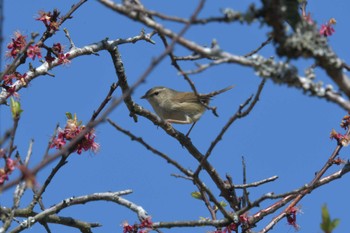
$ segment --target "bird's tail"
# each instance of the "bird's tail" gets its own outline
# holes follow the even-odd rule
[[[212,97],[216,96],[217,95],[227,91],[233,88],[234,86],[235,85],[230,85],[232,86],[229,86],[223,89],[211,92],[207,94],[207,96]]]

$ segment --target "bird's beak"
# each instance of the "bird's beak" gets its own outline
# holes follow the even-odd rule
[[[144,95],[140,98],[143,99],[147,99],[147,97],[148,96]]]

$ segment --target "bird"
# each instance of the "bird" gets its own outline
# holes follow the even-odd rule
[[[145,99],[149,102],[156,113],[161,119],[169,123],[182,124],[193,124],[190,129],[186,136],[188,136],[197,121],[198,121],[205,111],[212,97],[227,91],[235,87],[232,85],[220,90],[216,91],[206,94],[197,94],[193,92],[183,92],[162,86],[157,86],[150,89],[140,98]]]

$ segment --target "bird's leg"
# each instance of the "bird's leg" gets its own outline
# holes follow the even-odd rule
[[[164,121],[166,124],[167,131],[168,129],[169,131],[172,127],[171,121],[170,123],[168,120],[164,120]]]
[[[187,139],[191,131],[196,123],[197,122],[194,122],[186,135]]]

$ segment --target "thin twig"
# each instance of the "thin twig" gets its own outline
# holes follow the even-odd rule
[[[13,197],[13,205],[10,212],[3,225],[1,229],[0,227],[1,232],[6,232],[10,226],[12,221],[15,216],[15,211],[19,208],[21,199],[25,191],[27,186],[25,181],[21,181],[16,187]],[[23,165],[26,166],[28,166],[29,161],[32,154],[32,151],[34,140],[31,140],[29,146],[26,158]]]
[[[186,169],[180,165],[177,161],[172,159],[167,155],[163,153],[151,146],[147,143],[140,137],[138,137],[131,133],[131,132],[124,129],[111,120],[112,119],[107,118],[107,122],[111,124],[114,128],[126,135],[133,141],[135,141],[139,143],[143,146],[148,150],[164,159],[170,164],[171,164],[187,176],[191,177],[192,176],[192,172]]]
[[[263,184],[268,183],[274,181],[279,177],[277,176],[273,176],[259,181],[253,182],[246,184],[239,185],[235,185],[233,186],[237,189],[244,189],[252,187],[257,187]]]
[[[101,103],[97,110],[94,111],[92,117],[90,118],[90,122],[94,121],[101,112],[105,107],[107,104],[112,98],[112,96],[114,92],[117,88],[119,86],[119,82],[115,82],[117,83],[113,83],[110,87],[110,89],[103,101]]]
[[[196,55],[180,56],[174,56],[174,59],[177,61],[185,61],[189,60],[191,61],[196,60],[203,59],[203,57],[201,55],[197,54]]]
[[[50,174],[47,178],[44,183],[41,187],[40,190],[36,191],[35,194],[34,198],[30,205],[32,209],[41,198],[47,187],[50,183],[52,179],[60,169],[63,166],[67,163],[66,161],[70,153],[66,154],[62,155],[61,159],[58,163],[52,170]],[[93,122],[96,118],[101,112],[110,100],[113,93],[117,87],[119,83],[113,83],[111,86],[109,91],[97,110],[93,112],[90,122]],[[48,158],[46,152],[43,161],[44,161]],[[56,128],[55,132],[56,130],[57,132],[57,126]]]
[[[212,219],[215,220],[217,220],[216,213],[215,209],[214,211],[215,205],[214,208],[212,207],[210,202],[208,198],[208,196],[204,189],[199,186],[197,183],[196,185],[199,191],[201,198],[201,199],[204,203],[210,214]]]
[[[156,228],[178,228],[189,227],[193,229],[193,227],[213,226],[214,227],[222,227],[226,226],[231,223],[230,222],[228,219],[212,220],[208,219],[200,219],[202,220],[184,221],[180,221],[164,222],[166,221],[159,222],[155,222],[152,226]]]
[[[249,221],[250,225],[254,225],[266,216],[276,211],[282,207],[286,205],[297,196],[304,191],[309,189],[309,185],[304,185],[297,189],[281,194],[276,195],[272,193],[268,193],[259,198],[254,201],[251,205],[244,208],[239,211],[238,214],[244,213],[254,207],[259,205],[262,201],[268,199],[282,199],[275,203],[270,206],[259,211],[251,216]],[[315,184],[313,189],[320,187],[330,182],[340,178],[347,173],[350,172],[350,165],[348,162],[342,169],[328,176],[321,179]],[[271,228],[273,220],[263,229],[258,233],[266,232]],[[280,214],[275,220],[277,221],[275,224],[285,216]]]
[[[247,192],[247,188],[243,188],[243,197],[242,206],[244,207],[250,204],[248,190]],[[243,184],[246,184],[247,180],[246,173],[246,165],[244,157],[242,155],[242,159],[243,175]]]
[[[35,139],[31,139],[30,144],[29,142],[29,147],[27,153],[24,163],[24,166],[28,166],[33,150],[34,140]]]
[[[185,24],[189,24],[190,23],[195,25],[198,24],[202,24],[202,25],[214,22],[224,22],[228,23],[236,21],[241,19],[242,18],[242,14],[238,12],[233,16],[229,18],[225,16],[210,17],[206,18],[198,19],[197,18],[193,20],[189,19],[182,18],[180,17],[167,15],[160,13],[156,11],[146,9],[142,6],[127,4],[133,9],[129,9],[132,11],[136,11],[142,13],[146,13],[147,15],[156,17],[161,19],[164,20]]]
[[[20,118],[20,116],[15,116],[17,117],[13,117],[13,126],[12,128],[10,140],[8,150],[8,157],[11,157],[12,152],[15,150],[14,142],[15,140],[15,136],[17,131],[18,125]]]
[[[46,189],[51,182],[53,178],[61,168],[63,166],[68,162],[66,161],[69,155],[70,154],[63,156],[62,156],[60,160],[52,170],[48,177],[46,179],[44,183],[40,188],[38,191],[36,191],[32,201],[29,206],[30,209],[32,210],[41,198]]]
[[[147,117],[150,120],[157,125],[161,127],[170,135],[178,140],[180,144],[187,148],[187,149],[198,161],[202,161],[203,156],[201,154],[193,145],[190,140],[180,133],[175,130],[163,121],[159,121],[158,117],[134,103],[134,109],[137,114]],[[143,82],[149,74],[155,67],[168,53],[172,51],[174,46],[176,42],[182,40],[182,36],[191,25],[186,25],[180,32],[180,33],[174,36],[172,42],[163,53],[156,58],[141,76],[138,81],[134,84],[134,88],[132,86],[128,92],[123,94],[123,98],[119,100],[118,105],[124,97],[129,95],[133,90],[136,86]],[[206,160],[203,166],[221,191],[226,200],[229,201],[230,199],[230,195],[228,191],[224,189],[224,183],[218,174]],[[202,0],[193,14],[192,17],[193,19],[199,12],[204,2]],[[152,20],[146,17],[145,19],[150,20],[153,22]],[[118,102],[112,103],[112,106],[117,103]],[[105,114],[108,114],[107,110]]]
[[[30,172],[34,175],[39,171],[63,155],[66,155],[73,151],[77,144],[81,141],[85,134],[89,132],[94,127],[103,122],[113,109],[117,107],[125,97],[131,93],[134,89],[142,83],[150,72],[151,68],[150,68],[145,71],[145,73],[130,87],[129,92],[123,94],[120,98],[113,100],[109,107],[102,113],[102,116],[93,121],[88,123],[83,131],[72,140],[63,148],[59,151],[52,155],[45,156],[41,163],[35,166]],[[108,42],[104,41],[99,44],[94,44],[85,48],[86,49],[85,53],[89,54],[93,53],[92,49],[100,50],[104,48],[105,43],[111,44],[120,42],[119,40],[114,40],[116,41]],[[0,190],[4,191],[20,182],[21,177],[13,180],[5,184]],[[36,68],[36,72],[30,75],[33,75],[32,79],[42,74]],[[70,51],[70,59],[78,55],[73,53],[75,51]],[[0,96],[0,104],[6,100],[1,98],[1,93]],[[122,43],[125,43],[125,40],[121,40],[121,44]],[[84,49],[79,49],[79,52],[84,51]],[[160,57],[163,57],[163,53],[158,59],[158,64]],[[22,86],[16,86],[19,90]],[[45,70],[49,68],[45,66]]]
[[[252,55],[257,53],[264,47],[271,42],[273,38],[270,36],[269,36],[266,41],[263,42],[259,47],[248,53],[244,55],[244,57],[248,57],[252,56]]]
[[[0,140],[0,148],[2,148],[6,141],[11,137],[11,134],[13,130],[12,128],[10,129],[9,129],[5,131],[3,136]]]
[[[320,186],[320,181],[326,182],[325,181],[329,182],[327,178],[326,180],[320,178],[325,174],[325,173],[333,164],[332,162],[338,155],[343,146],[340,144],[338,144],[331,155],[327,161],[320,170],[315,176],[309,184],[296,195],[291,195],[286,197],[272,206],[268,208],[268,210],[264,209],[264,214],[258,213],[254,215],[254,222],[258,221],[264,217],[264,216],[272,211],[275,211],[290,201],[292,202],[278,215],[270,221],[270,223],[265,226],[259,233],[265,233],[269,231],[276,224],[286,216],[293,207],[295,207],[304,196],[310,193],[315,189]],[[344,136],[349,138],[350,133],[350,129],[349,128]],[[348,172],[348,170],[344,170],[345,173],[337,173],[341,176]],[[348,163],[346,167],[349,167]]]
[[[228,58],[219,58],[221,59],[216,59],[213,61],[209,63],[205,64],[197,64],[197,69],[185,71],[182,72],[182,74],[191,75],[200,73],[214,66],[216,66],[222,64],[226,64],[231,60]]]
[[[50,148],[51,148],[52,143],[56,136],[59,128],[59,125],[58,122],[55,128],[54,132],[51,137],[49,141],[44,154],[43,159],[46,159],[47,155],[48,156]]]
[[[153,153],[159,156],[164,159],[169,163],[176,167],[178,169],[184,174],[188,177],[193,177],[193,173],[183,167],[178,163],[165,154],[159,151],[151,146],[147,143],[140,137],[135,136],[135,135],[119,126],[111,120],[107,119],[108,123],[109,123],[115,128],[119,131],[130,137],[131,140],[139,142],[142,145]],[[192,179],[195,184],[197,184],[200,189],[200,190],[204,190],[209,196],[210,200],[215,203],[224,215],[226,217],[230,217],[230,216],[226,211],[220,204],[216,199],[215,197],[205,185],[198,179]]]
[[[72,5],[71,9],[67,12],[64,16],[60,17],[60,21],[58,23],[58,28],[67,20],[72,18],[72,14],[80,7],[86,2],[88,1],[86,0],[81,0],[76,4]],[[43,34],[37,43],[37,44],[40,48],[44,42],[53,35],[56,31],[56,30],[52,28],[48,28]]]
[[[19,65],[24,63],[27,57],[27,53],[26,52],[30,45],[34,44],[34,39],[39,35],[35,33],[32,33],[31,38],[32,36],[31,40],[21,51],[14,60],[5,70],[1,75],[0,77],[0,81],[3,80],[3,76],[7,74],[12,73],[16,70]],[[58,27],[62,25],[67,19],[71,18],[71,16],[83,3],[87,1],[88,0],[82,0],[77,4],[73,5],[70,10],[67,14],[60,18],[60,22],[58,22]],[[47,29],[36,44],[40,47],[44,44],[45,41],[49,38],[55,33],[55,29]]]
[[[225,209],[216,198],[214,194],[211,191],[198,177],[193,176],[193,180],[196,185],[208,195],[210,201],[214,203],[219,210],[220,210],[224,217],[232,222],[233,220],[234,222],[233,216],[226,211]]]
[[[310,94],[315,97],[322,98],[329,100],[335,103],[350,112],[350,103],[347,99],[340,96],[333,90],[326,90],[315,83],[311,81],[299,76],[297,72],[298,68],[288,62],[276,61],[270,58],[265,58],[259,55],[246,58],[243,56],[238,56],[225,51],[221,51],[215,50],[201,46],[193,41],[182,37],[178,39],[178,44],[191,51],[202,56],[204,58],[208,57],[227,58],[229,63],[237,64],[253,68],[261,78],[270,78],[274,83],[283,84],[302,90],[306,94]],[[286,52],[290,52],[292,57],[310,57],[315,58],[320,62],[327,73],[337,84],[342,91],[350,96],[350,78],[342,71],[341,60],[326,43],[324,43],[318,32],[314,31],[317,41],[310,41],[310,43],[320,43],[315,45],[326,51],[323,56],[319,56],[315,49],[311,51],[305,47],[306,52],[295,48],[286,48]],[[129,7],[122,4],[117,4],[113,1],[109,0],[99,0],[99,2],[114,11],[126,16],[130,19],[137,21],[155,30],[169,38],[174,38],[178,35],[171,30],[156,22],[148,17],[142,17],[133,11]],[[272,8],[273,4],[269,5],[263,4],[269,10],[265,12],[270,14],[271,18],[268,19],[268,23],[274,24],[273,20],[276,16],[278,18],[276,24],[283,27],[283,23],[279,17],[281,15],[272,15],[275,13]],[[280,47],[288,46],[294,43],[285,43]],[[302,37],[297,39],[303,39],[303,34],[298,36]],[[281,28],[277,28],[281,31],[284,32]],[[338,64],[335,69],[334,64]]]
[[[196,170],[194,174],[199,174],[199,173],[202,168],[203,162],[206,161],[215,147],[219,142],[222,138],[225,133],[232,124],[238,119],[247,116],[254,107],[257,102],[258,101],[264,85],[265,84],[265,80],[263,79],[259,86],[254,98],[252,102],[250,103],[251,100],[253,96],[252,96],[245,101],[239,108],[236,112],[228,121],[221,131],[216,137],[212,143],[211,144],[201,162]],[[243,111],[243,109],[248,105],[247,110]]]
[[[70,45],[69,50],[70,50],[76,47],[73,41],[70,36],[69,31],[65,28],[62,30],[65,32],[65,36],[66,36],[70,43]]]

